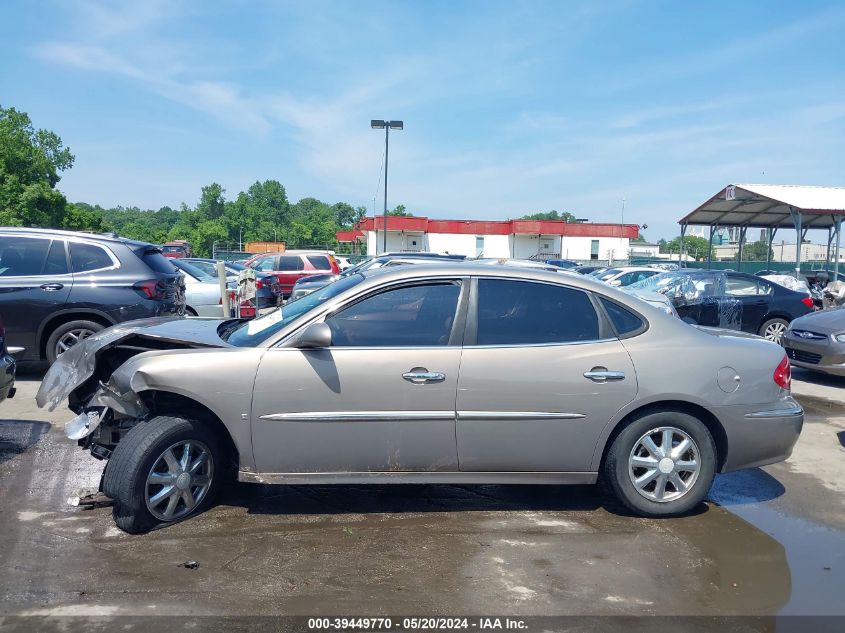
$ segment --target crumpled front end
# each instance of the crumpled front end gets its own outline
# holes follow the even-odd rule
[[[138,372],[137,363],[126,362],[145,352],[223,346],[223,342],[215,336],[218,322],[212,321],[159,318],[130,322],[108,328],[76,344],[58,358],[48,370],[36,395],[36,404],[52,411],[67,398],[69,407],[77,415],[65,425],[66,435],[84,446],[90,445],[95,440],[105,446],[114,446],[124,431],[149,415],[148,408],[133,380]],[[92,438],[95,433],[100,437]]]

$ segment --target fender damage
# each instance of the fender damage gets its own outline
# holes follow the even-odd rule
[[[169,350],[227,347],[217,334],[217,329],[223,321],[215,319],[158,318],[126,323],[106,329],[82,341],[60,356],[48,370],[36,395],[36,402],[39,407],[47,407],[52,411],[67,397],[69,408],[78,415],[65,425],[66,435],[86,447],[92,443],[92,437],[99,428],[98,444],[114,445],[121,434],[149,413],[148,406],[140,395],[147,387],[147,380],[140,355],[149,352],[159,353]]]

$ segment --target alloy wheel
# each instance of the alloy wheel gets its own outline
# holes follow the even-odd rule
[[[94,331],[86,328],[76,328],[63,334],[56,343],[55,354],[57,357],[72,347],[80,341],[89,337],[95,333]]]
[[[639,494],[649,500],[664,503],[674,501],[684,496],[694,485],[701,469],[701,458],[699,449],[692,437],[683,430],[673,427],[658,427],[643,434],[635,443],[629,457],[628,469],[631,482]]]
[[[787,325],[781,322],[775,322],[768,325],[765,329],[764,334],[764,338],[773,342],[780,344],[783,336],[787,328]]]
[[[147,477],[145,487],[145,497],[147,509],[156,518],[162,521],[173,521],[187,516],[202,502],[209,490],[212,480],[214,466],[211,451],[204,443],[194,440],[183,440],[167,448],[156,460]]]

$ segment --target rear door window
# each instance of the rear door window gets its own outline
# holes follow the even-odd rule
[[[327,256],[321,255],[308,255],[306,257],[311,265],[318,270],[331,270],[331,265]]]
[[[515,345],[548,344],[599,340],[599,320],[589,296],[584,291],[553,284],[497,279],[480,279],[478,283],[477,318],[477,345]]]
[[[114,266],[113,261],[103,247],[91,244],[75,242],[70,242],[70,250],[73,272],[78,273],[98,270]]]
[[[751,296],[761,294],[758,290],[759,286],[756,280],[740,277],[727,276],[726,283],[727,294],[730,296],[742,297],[743,296]]]
[[[43,238],[31,238],[19,236],[1,236],[0,241],[0,276],[9,277],[34,276],[41,275],[44,268],[45,261],[50,248],[51,240]]]
[[[279,266],[278,270],[283,271],[301,271],[304,267],[301,257],[298,255],[294,255],[290,256],[281,256],[279,259]]]

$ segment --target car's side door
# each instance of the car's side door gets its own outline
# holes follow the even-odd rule
[[[726,273],[726,295],[741,302],[741,330],[757,334],[759,327],[768,311],[771,300],[770,293],[772,289],[767,283],[749,275]]]
[[[318,473],[418,471],[457,471],[455,432],[455,401],[464,322],[466,281],[460,279],[443,279],[412,283],[403,283],[370,293],[324,316],[331,331],[331,346],[314,350],[283,346],[267,349],[257,371],[253,398],[252,428],[255,463],[261,473]]]
[[[459,462],[461,471],[501,471],[512,472],[545,471],[588,472],[596,443],[605,425],[624,406],[633,400],[637,392],[637,379],[631,359],[603,316],[603,310],[587,291],[558,284],[522,280],[479,278],[474,283],[469,305],[457,400],[457,439]]]
[[[40,327],[51,314],[65,305],[73,284],[73,278],[68,265],[65,240],[8,234],[0,236],[0,313],[6,326],[7,344],[10,350],[17,353],[22,348],[19,359],[34,360],[40,358],[40,351],[37,347],[37,335]]]

